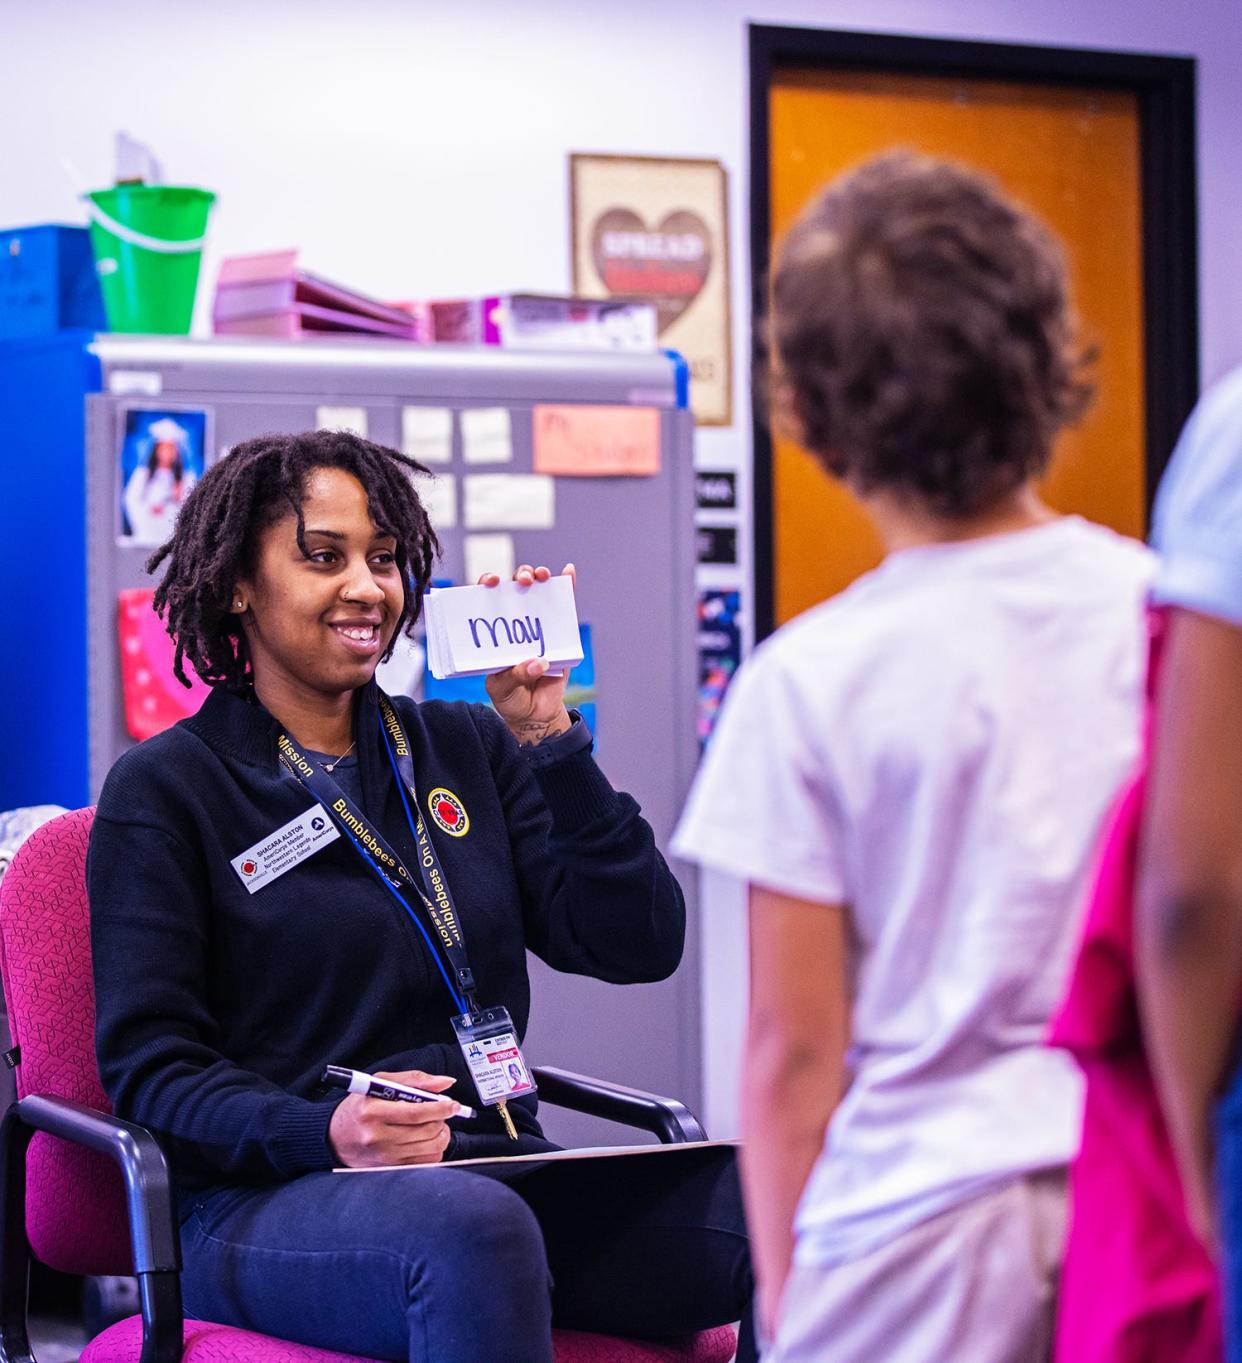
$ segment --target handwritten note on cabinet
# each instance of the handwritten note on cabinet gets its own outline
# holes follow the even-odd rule
[[[558,476],[651,476],[661,471],[660,410],[648,407],[575,405],[536,405],[533,411],[533,466],[536,473]]]

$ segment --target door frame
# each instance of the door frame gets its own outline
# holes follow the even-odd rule
[[[1196,78],[1194,58],[1084,49],[906,37],[868,33],[751,24],[749,28],[750,110],[749,222],[751,247],[752,343],[764,304],[770,261],[770,91],[783,69],[993,78],[1125,91],[1137,96],[1140,122],[1140,158],[1147,513],[1181,427],[1198,395],[1198,293],[1195,118]],[[756,642],[774,630],[774,551],[773,442],[763,411],[756,405],[753,414],[752,537]]]

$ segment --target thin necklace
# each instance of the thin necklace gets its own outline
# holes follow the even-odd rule
[[[356,745],[356,738],[342,754],[329,763],[321,764],[326,772],[331,773],[335,770],[336,766],[353,750]]]

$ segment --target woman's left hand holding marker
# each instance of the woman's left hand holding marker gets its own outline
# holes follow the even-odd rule
[[[524,745],[530,745],[565,732],[571,727],[572,721],[564,704],[564,697],[568,675],[547,676],[547,664],[539,659],[530,659],[486,678],[486,687],[494,707],[518,742]],[[515,572],[514,581],[523,586],[548,581],[553,574],[546,566],[535,567],[523,564]],[[498,574],[489,573],[479,577],[479,585],[496,586],[501,582]],[[576,584],[576,571],[572,563],[565,566],[562,572]]]

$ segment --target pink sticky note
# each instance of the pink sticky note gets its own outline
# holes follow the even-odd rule
[[[559,476],[650,476],[658,473],[661,465],[660,414],[657,408],[643,407],[570,405],[538,405],[533,410],[533,464],[535,473]]]
[[[173,674],[174,644],[152,606],[152,590],[127,588],[119,593],[118,620],[126,727],[135,739],[142,740],[162,731],[183,718],[195,713],[210,689],[190,672],[191,688],[184,687]]]

